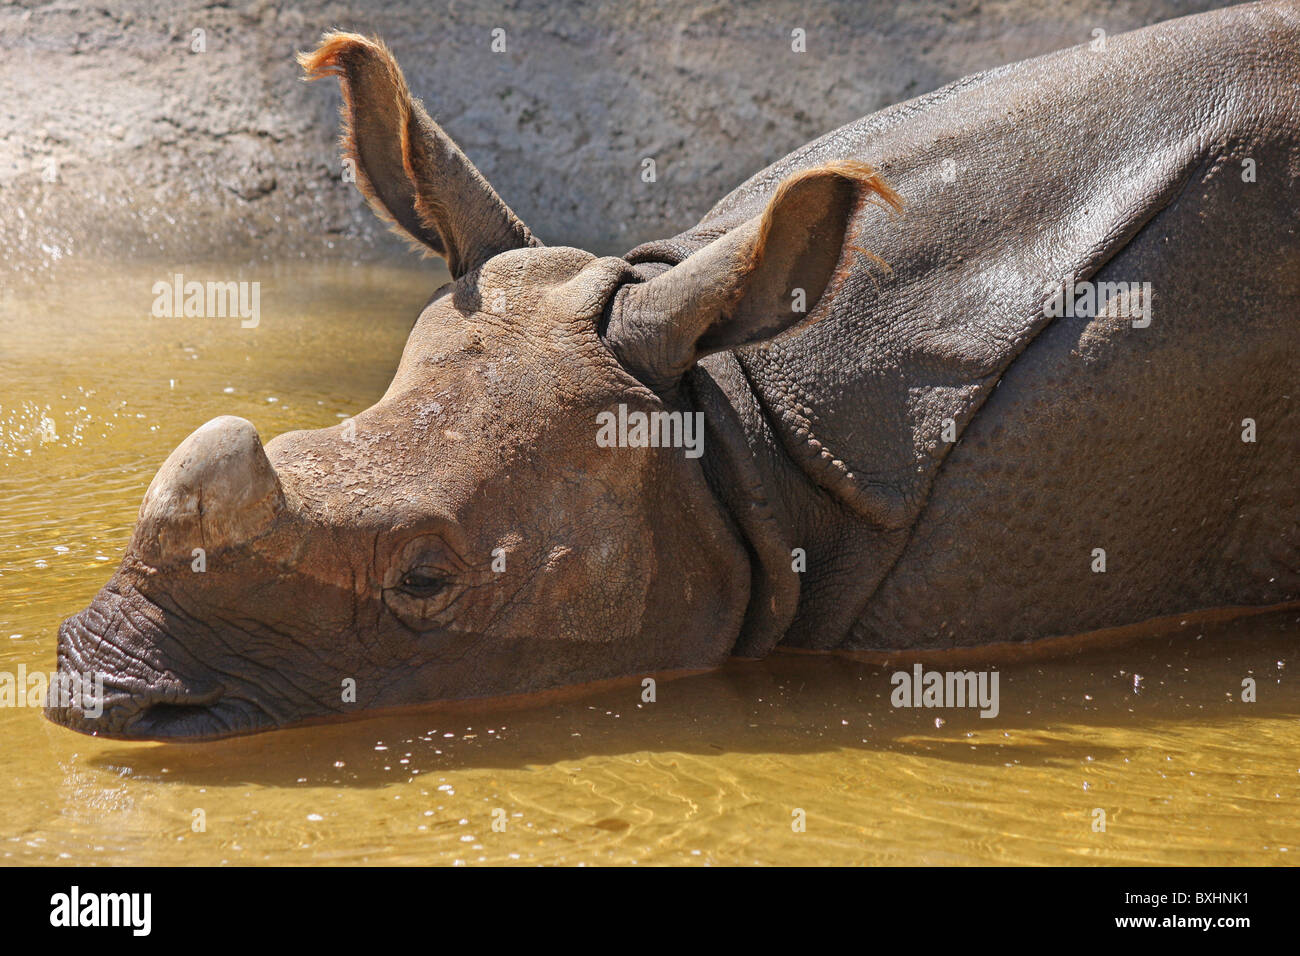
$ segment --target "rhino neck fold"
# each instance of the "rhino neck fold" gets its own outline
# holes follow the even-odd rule
[[[760,429],[769,439],[773,438],[736,357],[730,352],[721,352],[708,356],[689,370],[681,382],[681,396],[705,418],[705,452],[700,461],[709,488],[745,544],[751,575],[749,601],[732,653],[737,657],[762,658],[781,642],[795,617],[800,595],[799,576],[791,571],[790,522],[779,497],[750,444],[746,422]],[[624,256],[636,276],[644,282],[679,264],[725,230],[691,232],[672,239],[643,243]]]
[[[732,651],[735,656],[756,658],[763,657],[781,642],[795,617],[800,595],[799,575],[791,571],[790,523],[780,500],[748,442],[745,421],[762,421],[762,413],[747,388],[724,388],[723,382],[745,381],[734,354],[723,352],[709,357],[686,376],[683,386],[693,405],[704,414],[706,426],[706,451],[701,460],[705,476],[716,499],[733,521],[746,544],[751,571],[750,597],[739,635]]]

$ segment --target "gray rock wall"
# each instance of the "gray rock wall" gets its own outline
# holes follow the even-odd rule
[[[397,53],[415,92],[543,241],[615,253],[690,225],[719,197],[768,162],[838,125],[973,72],[1116,32],[1222,5],[1211,0],[812,0],[537,3],[483,0],[322,3],[125,0],[103,4],[21,2],[0,6],[0,243],[9,267],[31,273],[68,257],[127,257],[181,260],[317,255],[323,252],[403,254],[341,176],[336,140],[337,85],[301,83],[293,55],[332,27],[382,35]],[[806,30],[806,53],[792,53],[791,30]],[[657,182],[642,181],[644,159],[655,159]],[[494,29],[505,30],[505,53],[491,51]],[[206,52],[194,52],[196,30],[202,30]]]

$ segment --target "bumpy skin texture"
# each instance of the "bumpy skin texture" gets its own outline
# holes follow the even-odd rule
[[[706,358],[694,372],[691,389],[719,420],[732,414],[759,466],[749,496],[718,483],[732,509],[761,513],[747,530],[763,574],[737,653],[759,656],[778,643],[811,648],[934,648],[1077,633],[1204,607],[1276,603],[1300,598],[1297,492],[1297,317],[1300,300],[1300,6],[1292,2],[1247,5],[1108,38],[1104,52],[1083,46],[970,78],[837,130],[751,178],[684,235],[641,247],[628,257],[649,275],[753,216],[780,181],[798,169],[848,157],[869,161],[908,202],[900,219],[868,206],[854,228],[856,242],[888,262],[890,274],[865,259],[825,296],[808,324],[770,342]],[[1151,282],[1152,325],[1136,330],[1126,318],[1045,318],[1047,288],[1085,280]],[[790,573],[792,548],[807,550],[807,574]],[[1240,440],[1244,418],[1258,422],[1257,444]],[[1107,572],[1091,572],[1093,548],[1106,549]],[[941,440],[948,417],[961,439],[954,445]],[[1245,158],[1255,162],[1256,182],[1242,182]]]
[[[169,457],[151,486],[122,566],[89,607],[59,628],[59,670],[106,676],[102,717],[75,701],[50,706],[50,719],[84,732],[127,737],[219,737],[378,708],[514,693],[760,656],[779,644],[812,648],[935,648],[1076,633],[1209,606],[1275,604],[1300,598],[1297,519],[1296,318],[1300,294],[1300,8],[1295,2],[1252,5],[1180,21],[978,76],[834,132],[752,178],[686,234],[614,258],[540,244],[415,101],[382,42],[334,33],[302,61],[310,76],[339,76],[344,92],[345,150],[375,211],[427,251],[447,257],[454,277],[423,308],[387,394],[346,424],[278,436],[263,449],[252,423],[227,417],[205,424]],[[702,412],[707,428],[702,459],[673,448],[597,446],[596,417],[621,405],[631,412]],[[1046,318],[1049,290],[1088,279],[1151,283],[1150,326],[1138,328],[1114,308],[1090,319]],[[1107,552],[1106,573],[1091,572],[1095,548]],[[1245,418],[1256,422],[1257,442],[1240,441]]]

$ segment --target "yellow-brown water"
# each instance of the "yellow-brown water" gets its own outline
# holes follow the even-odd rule
[[[268,863],[940,863],[1288,864],[1300,858],[1300,703],[1295,675],[1300,616],[1294,610],[1209,626],[1190,623],[1147,639],[1027,662],[999,661],[1001,714],[988,720],[969,710],[894,709],[889,678],[899,665],[789,654],[659,683],[655,703],[644,703],[636,681],[523,702],[482,702],[200,745],[133,744],[88,738],[48,724],[34,707],[0,707],[0,861],[91,864]],[[76,275],[55,285],[0,293],[0,673],[51,668],[58,621],[82,607],[116,567],[148,480],[169,451],[195,427],[219,413],[249,417],[266,439],[286,429],[330,425],[372,403],[386,386],[415,313],[442,277],[433,272],[344,265],[245,268],[165,265]],[[237,319],[151,317],[152,284],[179,271],[188,278],[261,281],[261,325],[242,330]],[[1257,682],[1257,703],[1240,700],[1246,677]]]

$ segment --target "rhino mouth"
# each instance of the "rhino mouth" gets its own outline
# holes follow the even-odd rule
[[[131,647],[140,643],[127,639],[120,612],[106,619],[95,604],[79,614],[64,621],[59,628],[56,676],[51,682],[44,716],[56,724],[84,734],[113,739],[148,740],[207,740],[257,732],[275,727],[277,723],[248,698],[230,692],[223,683],[213,680],[189,680],[132,652]],[[156,646],[158,638],[151,636],[149,643]]]
[[[212,700],[201,702],[197,701],[176,703],[168,702],[145,703],[121,736],[135,739],[209,739],[237,734],[241,729],[232,725],[229,716],[230,706],[222,706],[219,691]]]

